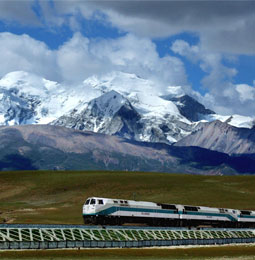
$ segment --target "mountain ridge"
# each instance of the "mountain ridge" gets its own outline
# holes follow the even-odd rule
[[[177,146],[196,146],[225,153],[232,155],[245,154],[247,155],[255,153],[255,127],[250,129],[246,128],[238,128],[230,125],[226,122],[222,122],[218,120],[214,121],[215,122],[206,123],[200,128],[196,131],[181,140],[174,145]]]

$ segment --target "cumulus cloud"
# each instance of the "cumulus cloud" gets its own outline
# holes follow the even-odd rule
[[[176,40],[171,47],[172,51],[186,58],[194,63],[198,63],[200,67],[206,74],[201,81],[203,87],[207,90],[207,94],[204,96],[203,103],[208,106],[208,105],[217,112],[223,114],[234,114],[234,113],[246,115],[252,115],[255,110],[255,105],[254,101],[255,95],[255,90],[254,86],[250,86],[247,84],[235,84],[233,79],[238,73],[237,69],[226,66],[223,62],[224,56],[218,53],[209,52],[205,50],[199,45],[191,45],[185,41],[181,40]]]
[[[171,50],[176,53],[182,56],[184,56],[190,60],[191,62],[196,63],[199,59],[200,53],[200,49],[198,45],[191,45],[187,42],[183,40],[177,40],[175,41],[174,41],[171,47]]]
[[[127,72],[136,74],[146,78],[152,78],[162,81],[162,83],[172,85],[187,85],[185,70],[184,66],[180,59],[168,55],[160,58],[157,52],[155,44],[151,40],[128,34],[127,36],[112,40],[103,40],[94,44],[91,49],[91,52],[98,58],[112,64],[117,70],[121,70]]]
[[[160,79],[162,85],[186,85],[187,83],[184,65],[181,60],[175,57],[167,56],[160,58],[156,50],[156,46],[151,40],[135,36],[130,34],[116,39],[112,39],[90,40],[78,33],[76,33],[72,39],[64,44],[57,52],[57,60],[63,76],[65,80],[73,81],[74,80],[81,80],[93,74],[101,74],[116,70],[136,74],[146,78],[154,78],[154,80]]]
[[[56,62],[55,53],[48,48],[44,43],[36,40],[32,38],[27,35],[17,35],[9,33],[0,33],[0,57],[1,61],[0,70],[0,78],[4,75],[9,72],[17,70],[22,70],[38,74],[43,76],[49,79],[53,79],[60,78],[55,70],[56,66]]]
[[[69,83],[78,83],[90,76],[96,74],[102,74],[116,70],[130,73],[134,73],[146,78],[160,79],[161,84],[165,86],[170,85],[187,85],[185,70],[184,66],[180,59],[175,57],[167,56],[160,58],[157,52],[155,44],[150,39],[141,38],[130,34],[116,39],[104,39],[98,40],[86,38],[79,33],[75,33],[73,37],[56,50],[51,50],[42,42],[35,40],[27,35],[17,35],[9,33],[0,33],[0,43],[2,47],[0,50],[0,58],[4,61],[0,67],[0,77],[11,71],[22,70],[35,73],[52,80],[68,82]]]
[[[203,47],[208,50],[240,54],[255,54],[254,44],[255,38],[255,1],[189,1],[141,1],[137,0],[129,1],[75,1],[55,1],[55,8],[60,16],[67,14],[75,16],[79,13],[88,18],[94,17],[101,19],[95,15],[98,10],[105,14],[104,20],[119,28],[124,31],[131,32],[144,37],[164,37],[184,32],[191,32],[196,33],[200,36]]]
[[[184,32],[189,32],[196,33],[200,37],[203,48],[209,51],[213,51],[240,54],[255,54],[254,42],[255,42],[255,0],[237,1],[230,1],[226,0],[214,1],[141,1],[137,0],[127,1],[81,1],[77,0],[67,1],[49,1],[45,0],[31,1],[21,1],[16,0],[10,1],[2,0],[0,3],[0,18],[6,21],[17,21],[23,24],[34,25],[39,23],[38,15],[34,12],[36,4],[40,14],[40,22],[45,25],[58,27],[67,24],[76,31],[79,26],[79,19],[81,15],[87,19],[95,19],[100,20],[104,23],[108,23],[124,31],[136,34],[142,37],[164,37]]]
[[[60,72],[62,76],[63,80],[70,82],[79,82],[83,80],[89,76],[97,73],[101,73],[104,69],[104,65],[106,69],[110,68],[105,64],[101,63],[90,51],[90,43],[89,39],[85,38],[81,34],[77,33],[67,42],[62,45],[57,52],[57,62]]]
[[[240,94],[240,101],[244,103],[247,101],[254,101],[255,99],[255,86],[250,86],[246,84],[237,84],[236,87],[237,92]]]

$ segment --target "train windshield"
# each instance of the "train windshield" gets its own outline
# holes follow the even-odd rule
[[[85,205],[88,205],[90,201],[90,199],[87,199]]]
[[[91,205],[96,204],[96,200],[95,199],[91,199],[90,204]]]

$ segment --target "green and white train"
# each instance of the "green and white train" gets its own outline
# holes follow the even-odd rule
[[[200,206],[192,206],[172,204],[164,204],[151,202],[106,198],[92,197],[87,199],[83,207],[83,216],[85,224],[116,225],[120,225],[129,223],[136,224],[142,224],[150,226],[189,227],[209,226],[214,227],[248,228],[255,228],[255,211],[247,210],[230,209],[222,208],[216,208]]]

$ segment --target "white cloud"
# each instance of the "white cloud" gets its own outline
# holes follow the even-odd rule
[[[2,0],[0,3],[0,19],[9,22],[15,21],[24,25],[56,27],[58,28],[64,24],[69,26],[76,32],[80,29],[80,17],[97,20],[105,24],[110,24],[124,31],[143,37],[165,37],[185,32],[189,32],[194,33],[200,37],[202,48],[208,51],[241,54],[255,54],[254,42],[255,42],[255,0],[237,1],[193,1],[189,0],[185,1],[141,1],[137,0],[127,1],[112,1],[108,0],[100,1],[86,1],[74,0],[70,1],[48,0],[27,1],[11,0]],[[37,16],[34,10],[37,5]]]
[[[251,0],[243,1],[167,1],[141,1],[137,0],[127,1],[112,1],[108,0],[100,1],[82,1],[78,0],[66,1],[52,0],[54,1],[42,0],[35,1],[3,0],[0,3],[0,19],[9,22],[18,22],[24,25],[37,26],[59,27],[64,24],[70,26],[75,32],[80,29],[79,21],[81,16],[87,19],[91,19],[98,20],[105,24],[111,25],[118,28],[123,31],[135,34],[141,37],[165,37],[184,32],[189,32],[194,33],[200,37],[202,46],[206,50],[215,52],[219,52],[239,54],[255,54],[254,41],[255,43],[255,1]],[[39,18],[33,10],[36,5],[39,12]]]
[[[172,44],[171,49],[172,51],[182,56],[184,56],[190,60],[190,61],[194,63],[198,61],[199,59],[200,53],[199,46],[195,45],[192,46],[187,42],[183,40],[177,40]]]
[[[122,30],[136,34],[143,37],[164,37],[184,32],[190,32],[195,33],[200,36],[204,50],[240,54],[255,54],[254,41],[255,43],[255,30],[254,26],[255,22],[255,1],[184,1],[141,1],[137,0],[127,1],[74,1],[55,1],[55,9],[58,13],[55,17],[57,25],[58,16],[67,18],[71,16],[76,17],[78,13],[89,19],[100,19],[104,22],[110,23],[114,26]],[[45,11],[44,13],[46,20],[48,15],[52,19],[49,11]],[[99,11],[105,14],[104,17],[95,15]]]
[[[116,70],[136,74],[146,78],[153,78],[165,85],[183,85],[187,84],[185,70],[182,62],[176,57],[167,56],[160,58],[157,53],[155,44],[151,40],[138,37],[130,34],[116,39],[112,39],[90,40],[78,33],[76,33],[73,38],[60,47],[57,53],[57,62],[64,80],[71,82],[83,80],[93,74],[101,74]]]
[[[62,45],[57,52],[57,62],[60,72],[62,76],[63,80],[70,82],[80,82],[86,78],[94,74],[100,73],[104,71],[104,65],[106,70],[110,67],[104,64],[93,55],[90,51],[90,41],[77,32],[70,40]]]
[[[91,49],[91,51],[97,58],[106,62],[106,64],[111,64],[115,69],[139,75],[146,78],[154,78],[164,84],[175,85],[183,85],[187,84],[185,70],[184,66],[180,59],[171,56],[167,56],[160,58],[156,50],[156,46],[148,39],[137,37],[128,33],[128,35],[114,40],[103,40],[94,44]]]
[[[58,50],[51,50],[42,42],[36,40],[26,35],[17,35],[9,33],[0,33],[0,44],[2,47],[0,50],[0,59],[3,61],[0,66],[0,78],[11,71],[22,70],[31,72],[52,80],[59,81],[63,81],[74,84],[79,83],[88,77],[94,74],[103,74],[115,70],[136,74],[146,78],[152,78],[160,82],[163,86],[172,85],[186,85],[187,83],[184,65],[181,60],[175,57],[167,56],[160,58],[157,53],[155,44],[151,40],[142,38],[129,34],[120,38],[104,40],[90,40],[79,33],[75,33],[73,37],[62,45]]]
[[[252,115],[255,110],[255,105],[254,101],[255,97],[255,88],[246,84],[234,84],[233,81],[238,72],[235,68],[228,67],[223,64],[223,59],[227,57],[215,52],[208,52],[207,50],[203,49],[201,44],[192,46],[188,43],[182,40],[177,40],[171,45],[171,50],[180,55],[195,63],[198,63],[200,67],[206,74],[201,80],[202,86],[209,92],[204,97],[203,103],[208,107],[221,114],[235,114]],[[229,60],[234,60],[231,56]]]
[[[236,87],[237,92],[240,94],[240,100],[242,103],[246,103],[244,102],[251,100],[249,101],[254,101],[255,99],[255,88],[254,86],[250,86],[246,84],[237,84]]]
[[[17,70],[22,70],[38,74],[43,76],[49,79],[59,79],[59,75],[55,69],[56,67],[56,62],[55,53],[49,49],[44,43],[36,40],[26,35],[17,35],[9,33],[0,33],[0,58],[1,62],[0,69],[0,77],[4,75],[9,72]]]

